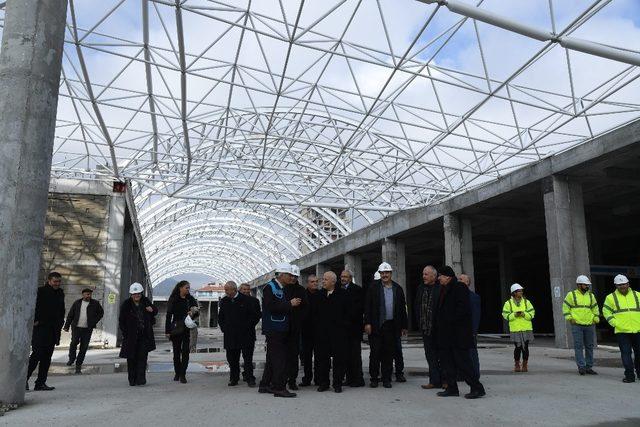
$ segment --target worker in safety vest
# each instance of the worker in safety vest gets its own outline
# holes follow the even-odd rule
[[[509,322],[510,339],[514,344],[514,372],[528,372],[529,348],[529,343],[534,341],[532,321],[535,316],[535,310],[532,303],[523,295],[524,289],[519,283],[515,283],[510,287],[511,297],[504,303],[502,313],[503,318]],[[524,359],[521,367],[520,363],[520,356]]]
[[[595,297],[589,289],[591,283],[589,278],[584,275],[579,275],[576,280],[577,289],[571,291],[566,295],[563,305],[563,312],[565,319],[571,323],[571,327],[574,344],[575,358],[579,374],[583,375],[587,374],[594,375],[598,374],[593,369],[593,353],[595,334],[595,326],[599,321],[599,308]]]
[[[626,276],[620,274],[614,277],[614,283],[617,289],[606,297],[602,312],[608,323],[615,328],[615,332],[621,353],[622,360],[625,370],[625,375],[623,382],[628,383],[635,382],[635,374],[640,378],[640,292],[637,292],[630,288],[628,280]],[[634,358],[632,358],[632,349],[634,354]]]

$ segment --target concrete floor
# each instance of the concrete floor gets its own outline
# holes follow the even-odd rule
[[[122,361],[114,350],[89,350],[84,376],[68,375],[64,350],[56,351],[49,383],[57,388],[51,392],[28,392],[26,405],[0,418],[0,425],[21,426],[78,426],[82,425],[107,426],[151,425],[164,426],[213,424],[226,426],[233,425],[407,425],[446,424],[455,426],[488,425],[595,425],[640,426],[640,382],[623,385],[618,351],[613,348],[599,348],[596,353],[598,377],[578,376],[569,351],[547,347],[548,341],[538,340],[531,349],[530,372],[526,374],[512,374],[512,352],[507,342],[491,340],[481,343],[480,356],[487,398],[471,401],[461,398],[438,398],[433,391],[421,390],[426,371],[423,352],[414,339],[405,346],[408,383],[394,385],[393,389],[348,388],[341,394],[316,392],[314,387],[301,390],[297,399],[278,399],[242,385],[234,388],[227,387],[228,376],[223,352],[215,352],[221,341],[216,331],[208,331],[198,345],[204,353],[193,354],[187,386],[173,382],[167,342],[161,343],[151,357],[147,387],[128,387],[126,374],[114,366]],[[255,358],[259,368],[264,360],[264,351],[258,350]],[[460,384],[461,392],[467,392],[467,386]],[[367,360],[369,354],[365,349],[362,360]]]

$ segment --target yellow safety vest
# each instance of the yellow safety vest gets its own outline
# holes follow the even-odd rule
[[[609,324],[615,328],[615,333],[640,333],[640,293],[630,288],[626,295],[623,295],[617,290],[607,296],[602,311],[604,316]]]
[[[535,309],[530,301],[523,297],[519,307],[513,298],[511,298],[504,303],[502,314],[503,318],[509,322],[509,328],[510,332],[533,331],[532,320],[535,315]],[[524,317],[516,317],[515,312],[524,312]]]
[[[589,291],[583,294],[582,292],[576,289],[568,293],[564,299],[563,308],[563,313],[566,320],[569,321],[574,320],[577,325],[589,326],[599,322],[599,310],[597,302],[593,294]]]

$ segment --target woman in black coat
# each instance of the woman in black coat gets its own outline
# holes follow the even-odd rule
[[[123,338],[119,357],[127,359],[128,378],[130,386],[146,384],[146,370],[148,353],[156,349],[153,327],[158,310],[142,293],[144,289],[141,284],[135,283],[130,286],[130,298],[125,301],[120,308],[119,325]]]
[[[197,300],[190,294],[190,283],[187,281],[180,281],[175,286],[167,302],[167,312],[165,326],[165,333],[167,338],[171,340],[173,349],[173,359],[175,376],[173,381],[179,381],[187,384],[186,375],[189,359],[190,343],[190,331],[185,325],[185,318],[193,313],[192,308],[198,306]]]

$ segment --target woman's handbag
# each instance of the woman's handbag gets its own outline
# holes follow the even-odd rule
[[[186,329],[184,321],[176,321],[172,322],[172,327],[170,333],[170,337],[175,337],[181,335],[185,332]]]

